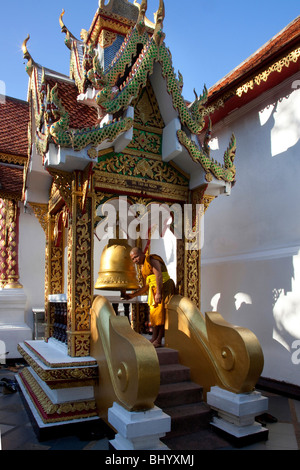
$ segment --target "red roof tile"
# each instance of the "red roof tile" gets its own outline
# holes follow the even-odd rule
[[[58,96],[61,102],[65,109],[69,113],[69,117],[70,121],[69,124],[70,128],[75,129],[81,129],[94,126],[98,124],[98,114],[96,108],[91,107],[81,103],[77,101],[78,91],[75,83],[65,81],[54,78],[46,77],[46,80],[51,89],[57,82],[58,88]]]
[[[7,96],[4,103],[0,105],[0,152],[3,153],[16,156],[21,156],[28,157],[28,133],[29,111],[29,105],[27,102],[15,99]]]
[[[2,190],[7,193],[22,193],[23,183],[23,168],[12,167],[8,165],[4,165],[0,163],[0,194]]]

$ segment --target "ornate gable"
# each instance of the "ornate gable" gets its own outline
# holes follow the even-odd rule
[[[180,71],[176,77],[173,66],[171,53],[165,43],[163,28],[165,9],[163,0],[159,0],[159,7],[155,17],[155,24],[150,24],[146,17],[147,0],[132,4],[125,0],[110,0],[107,5],[101,1],[89,31],[81,30],[81,40],[76,39],[63,22],[63,12],[60,18],[61,29],[66,35],[66,43],[71,51],[70,79],[57,79],[54,74],[51,80],[33,81],[37,66],[32,59],[25,43],[24,56],[29,60],[27,68],[34,84],[38,113],[36,139],[38,151],[43,155],[45,164],[50,168],[53,164],[59,169],[67,171],[81,169],[89,163],[93,163],[99,154],[107,154],[113,149],[118,154],[161,159],[163,164],[169,162],[196,178],[193,188],[216,180],[217,185],[232,184],[236,178],[234,162],[236,145],[234,135],[224,156],[224,164],[212,160],[209,152],[210,122],[206,109],[207,91],[205,87],[202,95],[196,95],[193,103],[187,104],[182,94],[183,80]],[[204,130],[204,142],[199,141]]]

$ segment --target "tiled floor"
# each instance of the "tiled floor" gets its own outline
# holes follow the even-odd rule
[[[108,437],[100,437],[95,434],[91,434],[75,435],[51,439],[47,441],[39,442],[30,421],[30,419],[24,406],[19,391],[12,393],[7,393],[6,387],[0,385],[0,440],[3,450],[96,450],[107,451],[109,448],[109,442]],[[269,396],[269,413],[277,418],[277,423],[267,423],[266,427],[269,429],[269,440],[242,448],[246,450],[300,450],[300,401],[273,394],[266,392],[262,392],[264,396]],[[3,378],[14,379],[20,365],[17,365],[13,367],[8,367],[0,366],[0,382]],[[234,448],[222,439],[216,438],[214,447],[210,438],[210,450],[230,450]]]

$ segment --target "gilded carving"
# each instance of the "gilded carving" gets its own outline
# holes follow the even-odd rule
[[[171,348],[180,349],[182,363],[188,363],[195,382],[203,386],[205,396],[212,386],[218,386],[234,393],[243,393],[252,392],[263,369],[263,354],[257,338],[250,330],[229,324],[218,312],[207,312],[204,317],[193,301],[186,297],[174,296],[167,307],[166,344]]]
[[[134,129],[133,134],[133,138],[131,142],[127,147],[129,149],[133,149],[140,152],[145,152],[150,154],[154,154],[156,156],[161,154],[161,149],[162,141],[161,136],[151,133]]]
[[[19,215],[18,202],[12,199],[4,199],[0,198],[0,287],[13,288],[23,287],[19,284],[18,249],[19,223]]]
[[[75,367],[69,364],[56,365],[55,369],[50,367],[46,368],[42,367],[18,344],[18,350],[25,360],[27,364],[31,367],[41,380],[45,382],[51,389],[59,389],[69,387],[71,382],[73,387],[79,387],[83,386],[93,385],[98,376],[98,371],[96,365],[90,366],[80,363],[80,365]]]
[[[17,156],[7,154],[0,152],[0,158],[2,162],[5,162],[16,165],[25,166],[27,162],[27,157]]]
[[[97,184],[97,173],[101,171],[110,174],[123,175],[128,177],[137,176],[138,174],[136,169],[139,164],[142,169],[143,164],[146,171],[143,176],[147,175],[149,179],[153,180],[154,183],[161,182],[181,186],[187,186],[188,182],[186,177],[184,176],[172,166],[161,161],[156,161],[150,159],[146,160],[140,157],[120,154],[118,154],[118,158],[114,155],[100,160],[94,168],[95,174],[95,184]]]
[[[111,31],[103,30],[102,30],[99,36],[99,45],[104,49],[111,46],[115,41],[117,37],[117,34]]]
[[[201,293],[200,291],[201,287],[200,280],[200,272],[201,254],[200,250],[189,250],[185,249],[185,257],[184,264],[186,272],[185,279],[185,295],[196,305],[200,308],[200,298]]]
[[[51,403],[51,401],[27,368],[25,368],[20,374],[21,379],[26,387],[30,387],[31,394],[35,396],[36,400],[32,403],[38,403],[37,410],[44,423],[49,423],[53,422],[66,421],[72,419],[78,419],[85,417],[97,416],[96,404],[94,400],[77,401],[58,404]]]
[[[103,419],[107,418],[107,409],[116,401],[130,411],[138,411],[152,409],[157,396],[160,382],[159,364],[156,352],[149,341],[133,331],[126,317],[116,315],[110,303],[103,296],[98,296],[93,303],[91,311],[92,322],[91,335],[91,352],[98,362],[100,383],[96,393],[98,410]],[[101,377],[106,377],[105,381],[101,381]]]
[[[234,135],[232,135],[229,145],[224,155],[224,164],[219,163],[211,158],[209,153],[202,147],[197,146],[187,135],[183,130],[179,130],[177,133],[178,138],[181,144],[185,146],[194,162],[201,164],[206,173],[214,175],[217,179],[226,181],[227,182],[234,182],[236,173],[236,169],[234,163],[236,148],[236,140]]]
[[[42,204],[30,202],[30,206],[31,206],[34,212],[34,213],[40,224],[45,233],[46,233],[47,229],[48,219],[48,204]]]
[[[50,239],[51,240],[49,254],[49,268],[50,272],[49,281],[49,294],[58,294],[63,292],[63,250],[62,239],[57,247],[55,244],[54,234],[55,224],[55,217],[51,216],[50,228],[51,232]]]
[[[50,210],[53,205],[52,198],[57,202],[57,196],[58,194],[62,197],[71,213],[72,201],[72,187],[73,175],[74,174],[51,168],[47,168],[49,172],[53,178],[53,190],[52,197],[50,200]],[[54,199],[53,195],[56,196]]]
[[[236,89],[236,95],[241,97],[243,93],[247,93],[248,91],[253,89],[256,85],[260,85],[261,81],[266,82],[268,79],[271,73],[276,72],[280,73],[284,67],[289,67],[290,63],[292,62],[296,63],[300,56],[300,47],[291,52],[286,56],[275,62],[267,69],[257,75],[253,78]]]
[[[93,239],[92,237],[94,225],[94,206],[93,197],[87,196],[83,213],[82,208],[82,204],[84,184],[84,177],[81,185],[76,187],[77,191],[73,191],[72,200],[72,221],[68,235],[68,281],[67,286],[68,292],[68,296],[67,300],[68,304],[67,329],[68,341],[68,351],[71,356],[76,357],[89,356],[90,311],[93,295]]]
[[[135,109],[134,124],[135,127],[141,126],[142,128],[156,133],[161,132],[164,127],[164,123],[160,112],[158,103],[156,98],[152,86],[148,80],[146,87],[142,90],[140,95],[134,104],[133,104]]]

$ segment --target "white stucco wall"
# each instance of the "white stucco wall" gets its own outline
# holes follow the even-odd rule
[[[38,220],[30,207],[24,211],[24,206],[21,204],[20,215],[19,252],[19,266],[20,282],[23,286],[24,292],[27,298],[25,310],[25,321],[30,328],[33,328],[33,316],[32,309],[37,308],[39,309],[44,308],[45,270],[45,234]]]
[[[220,148],[213,152],[213,158],[221,159],[233,131],[237,139],[237,153],[235,162],[237,170],[237,181],[229,197],[219,197],[210,206],[205,216],[205,239],[202,254],[202,312],[217,310],[231,323],[249,328],[256,334],[263,348],[265,360],[263,376],[277,380],[300,385],[300,225],[299,221],[300,181],[300,73],[293,77],[239,110],[234,112],[215,128],[213,145]]]

